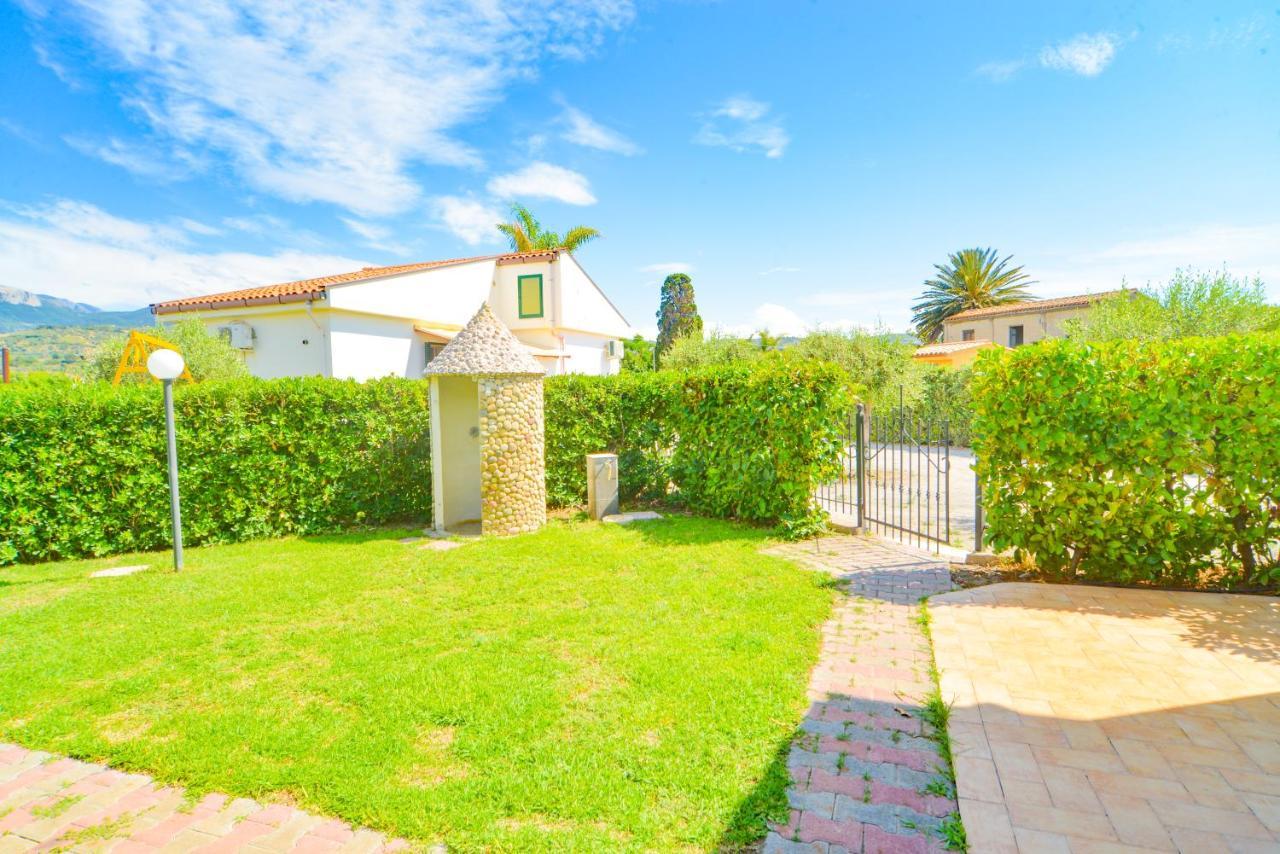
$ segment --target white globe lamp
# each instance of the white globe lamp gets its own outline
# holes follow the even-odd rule
[[[182,373],[185,367],[184,358],[177,352],[170,349],[157,349],[150,354],[147,360],[147,369],[154,378],[164,381],[171,381],[177,379]]]

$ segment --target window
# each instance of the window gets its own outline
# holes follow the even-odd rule
[[[1009,327],[1008,334],[1009,347],[1013,348],[1020,346],[1024,343],[1024,327],[1020,325]]]
[[[440,353],[443,349],[445,345],[439,343],[425,342],[424,351],[425,359],[424,366],[430,364]]]
[[[520,318],[534,318],[543,316],[543,278],[541,274],[518,276],[518,314]]]
[[[962,330],[962,341],[975,341],[975,330],[971,329]]]

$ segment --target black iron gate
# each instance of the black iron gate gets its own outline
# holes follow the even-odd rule
[[[841,477],[819,488],[819,504],[839,522],[931,549],[952,544],[951,515],[951,444],[948,422],[923,418],[903,406],[884,412],[870,412],[860,404],[855,414],[843,424]]]

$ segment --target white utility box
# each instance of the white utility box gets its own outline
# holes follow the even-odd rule
[[[618,464],[617,455],[603,453],[586,455],[588,511],[591,519],[599,520],[606,516],[618,514],[619,510],[618,487]]]

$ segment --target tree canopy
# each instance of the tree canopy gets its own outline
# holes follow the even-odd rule
[[[1000,260],[995,249],[970,248],[951,253],[946,264],[935,265],[936,276],[925,281],[925,290],[915,303],[913,320],[920,338],[927,343],[937,340],[947,319],[963,311],[1034,299],[1025,288],[1034,283],[1020,266],[1008,267],[1011,255]]]
[[[659,309],[657,313],[658,327],[657,348],[661,359],[677,340],[688,337],[702,338],[703,322],[697,310],[691,278],[685,273],[674,273],[667,276],[662,285]]]
[[[1067,321],[1066,328],[1070,337],[1097,342],[1116,340],[1166,340],[1194,336],[1213,336],[1280,329],[1280,307],[1268,304],[1264,284],[1260,279],[1233,278],[1226,270],[1213,273],[1179,270],[1166,285],[1138,290],[1125,290],[1099,301],[1084,316]]]
[[[517,203],[511,207],[512,222],[497,224],[498,230],[507,237],[512,251],[521,253],[556,249],[563,249],[571,253],[587,243],[600,237],[600,233],[596,229],[581,225],[573,227],[562,236],[556,232],[545,230],[539,221],[526,206]]]

